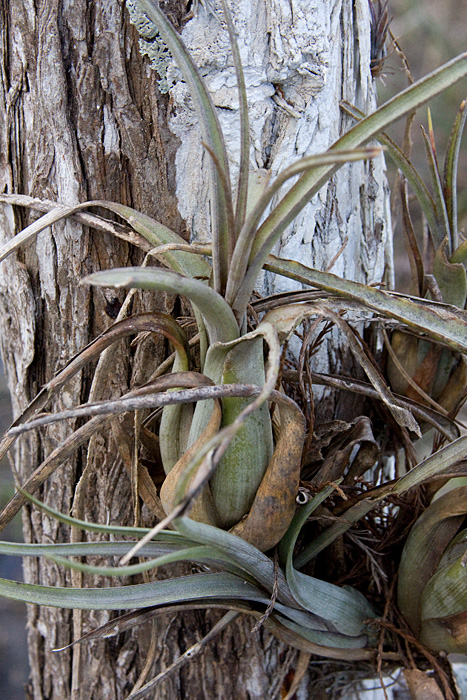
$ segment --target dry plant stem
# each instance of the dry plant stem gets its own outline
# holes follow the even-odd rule
[[[102,387],[106,385],[104,379],[110,367],[117,347],[113,343],[101,353],[95,370],[88,398],[91,402],[102,396]],[[82,520],[84,515],[84,505],[86,493],[86,488],[90,474],[95,438],[92,436],[88,446],[86,464],[82,475],[75,489],[72,509],[72,513],[75,518]],[[82,664],[81,647],[79,647],[73,655],[72,674],[72,700],[79,697],[80,678],[82,671]],[[158,505],[163,512],[153,482],[147,473],[148,480],[146,486],[147,491],[145,495],[148,503],[153,502],[152,509],[156,513]],[[83,622],[83,611],[76,608],[73,612],[73,638],[78,639],[82,636]],[[122,321],[126,318],[132,301],[138,290],[131,289],[127,294],[117,317],[116,322]],[[72,569],[72,586],[80,588],[83,584],[83,573]],[[73,527],[71,531],[72,542],[78,542],[82,540],[83,533],[79,528]],[[155,645],[154,637],[151,642],[151,648]],[[145,238],[140,237],[146,244]],[[148,258],[146,257],[143,265]]]
[[[43,482],[68,458],[80,447],[88,441],[92,436],[96,432],[104,426],[108,421],[107,416],[96,416],[65,439],[32,474],[23,485],[24,489],[33,494]],[[19,511],[26,501],[25,497],[17,491],[0,513],[0,532]]]
[[[138,481],[139,485],[138,490],[139,495],[157,519],[163,519],[165,515],[156,487],[146,467],[138,462]],[[126,425],[121,425],[118,420],[112,420],[111,424],[113,436],[117,444],[122,461],[130,479],[131,479],[133,464],[131,447],[132,443],[131,439],[126,431]],[[83,519],[81,516],[77,519]],[[92,454],[91,450],[87,451]]]
[[[86,442],[109,421],[109,415],[100,415],[93,418],[66,438],[64,442],[51,453],[48,457],[33,473],[23,486],[25,490],[32,494],[75,450]],[[149,391],[157,390],[157,386],[164,388],[172,387],[175,379],[176,386],[184,386],[188,382],[189,386],[197,385],[201,382],[210,383],[209,379],[195,373],[185,372],[180,378],[175,374],[161,377],[149,386],[144,386],[127,394],[128,398],[140,394],[145,394]],[[0,532],[25,503],[25,497],[20,493],[16,493],[0,513]],[[118,401],[124,401],[124,397]],[[119,412],[126,412],[125,409]]]
[[[150,672],[155,660],[157,649],[156,641],[157,635],[157,626],[155,618],[151,623],[152,628],[150,638],[150,643],[144,665],[138,678],[134,686],[131,691],[132,695],[142,688]],[[149,582],[147,574],[145,574],[145,581]]]
[[[409,409],[417,419],[423,422],[427,422],[435,428],[447,439],[451,441],[459,437],[460,433],[455,421],[425,406],[398,394],[394,394],[394,398],[396,403]],[[369,384],[353,378],[333,375],[327,375],[311,372],[310,375],[314,384],[323,385],[342,390],[351,392],[365,396],[374,400],[382,401],[379,393]],[[286,370],[284,373],[284,380],[292,382],[299,382],[299,373],[295,370]]]
[[[106,350],[110,348],[115,341],[126,336],[144,331],[161,332],[161,324],[157,322],[158,314],[148,313],[126,319],[114,324],[100,335],[68,362],[62,370],[46,384],[18,418],[13,422],[12,427],[18,425],[40,411],[45,407],[52,396],[83,368],[87,364]],[[96,370],[95,380],[91,391],[90,398],[98,395],[105,383],[103,379],[111,364],[112,353],[108,353]],[[7,434],[0,443],[0,459],[8,450],[14,441],[13,437]]]
[[[71,418],[124,413],[130,411],[176,404],[193,403],[203,400],[218,399],[226,397],[257,398],[264,389],[256,385],[246,384],[230,384],[226,385],[202,386],[191,389],[181,389],[175,393],[170,391],[156,394],[149,394],[156,389],[147,385],[125,395],[118,399],[96,402],[92,404],[84,404],[74,409],[67,410],[53,415],[48,414],[21,425],[11,428],[7,434],[15,437],[33,429]],[[183,378],[180,373],[161,376],[159,380],[166,379],[165,387],[175,388],[186,386],[189,381],[187,377]],[[296,406],[295,402],[280,392],[274,390],[270,396],[270,400],[281,405],[292,407]],[[184,372],[183,375],[192,375],[197,373]]]
[[[443,700],[455,700],[455,697],[449,685],[446,674],[435,656],[428,650],[411,634],[402,630],[389,622],[380,620],[376,623],[383,625],[389,630],[398,635],[402,636],[407,643],[413,645],[428,661],[437,674],[442,684],[444,693],[440,694]],[[422,696],[418,695],[415,700],[422,700]],[[417,668],[414,661],[414,669]]]
[[[384,645],[385,627],[381,626],[378,643],[377,670],[383,692],[386,700],[389,700],[384,682],[382,671],[382,656]],[[382,619],[385,621],[388,619],[390,608],[394,603],[394,590],[397,579],[395,576],[391,583],[389,590],[386,595],[386,601]]]
[[[419,395],[437,411],[443,415],[448,417],[448,412],[439,404],[435,401],[412,379],[403,366],[397,356],[392,347],[386,332],[384,329],[382,330],[383,338],[386,348],[392,360],[401,374],[414,391]]]
[[[91,457],[95,438],[93,434],[88,446],[86,464],[80,479],[75,489],[72,507],[72,515],[79,520],[83,520],[86,493],[90,472]],[[104,384],[104,379],[115,353],[115,345],[111,345],[100,354],[89,393],[89,400],[95,400],[100,394],[101,388]],[[79,697],[80,680],[82,671],[82,662],[81,647],[79,646],[73,654],[71,694],[72,700]],[[83,616],[83,611],[76,608],[73,612],[73,638],[78,639],[82,636]],[[131,301],[137,290],[130,290],[127,294],[115,322],[121,321],[126,317]],[[83,586],[83,572],[75,570],[71,570],[72,586],[79,588]],[[82,542],[83,533],[78,527],[71,527],[71,542]]]
[[[410,159],[412,148],[411,130],[416,113],[415,109],[407,115],[405,123],[404,138],[402,148],[404,155]],[[395,51],[400,58],[406,74],[409,86],[415,82],[406,56],[389,26],[388,31]],[[398,194],[402,176],[398,169],[393,185],[391,195],[391,216],[393,223],[393,234],[396,225],[398,210],[398,205],[399,199]]]
[[[406,249],[409,257],[412,279],[412,292],[419,297],[425,297],[425,290],[424,267],[422,257],[420,253],[410,213],[407,185],[407,180],[401,176],[400,170],[398,173],[398,177],[400,181],[400,186],[399,190],[402,209],[402,217],[403,231]]]
[[[311,658],[311,654],[307,652],[300,651],[294,676],[292,683],[286,695],[282,700],[293,700],[294,697],[308,669],[308,666]]]
[[[239,612],[229,611],[223,617],[210,631],[201,641],[193,645],[182,654],[175,662],[144,686],[137,691],[126,698],[126,700],[138,700],[144,697],[158,685],[174,673],[191,661],[202,652],[205,646],[233,621],[239,616]]]
[[[396,404],[393,396],[380,373],[369,360],[356,338],[348,323],[330,309],[321,305],[322,313],[327,317],[332,319],[335,323],[345,335],[349,343],[350,350],[364,370],[374,387],[380,395],[382,400],[386,405],[398,424],[411,430],[421,437],[420,429],[418,425],[410,412]],[[321,307],[317,305],[318,310]]]
[[[87,212],[79,212],[72,215],[70,218],[84,225],[102,232],[109,233],[127,242],[136,246],[146,252],[150,251],[152,246],[146,239],[131,228],[121,224]],[[30,197],[26,195],[10,194],[1,193],[0,196],[0,203],[22,206],[45,213],[66,206],[58,202]]]
[[[252,633],[257,632],[265,622],[272,612],[273,612],[278,593],[278,578],[279,562],[277,552],[277,548],[274,557],[274,580],[272,593],[270,602],[263,616],[257,621],[252,629]]]

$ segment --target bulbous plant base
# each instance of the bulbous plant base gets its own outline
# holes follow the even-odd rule
[[[301,464],[306,428],[304,416],[297,406],[292,403],[277,407],[280,426],[273,454],[249,511],[229,532],[239,536],[262,551],[267,551],[276,545],[288,529],[295,512]],[[161,489],[160,495],[162,503],[168,516],[176,504],[175,500],[180,479],[189,461],[205,442],[218,432],[222,416],[219,403],[216,402],[208,425],[202,434],[168,474]],[[220,523],[213,501],[208,483],[194,502],[190,512],[190,517],[195,520],[219,527]]]

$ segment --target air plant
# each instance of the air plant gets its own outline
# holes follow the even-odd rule
[[[444,162],[443,169],[439,166],[430,112],[428,133],[421,127],[429,166],[430,182],[428,187],[410,160],[385,132],[377,137],[384,146],[403,176],[400,187],[403,229],[411,271],[411,291],[414,297],[432,299],[435,303],[450,305],[454,309],[465,309],[467,295],[467,281],[465,267],[467,256],[467,247],[458,230],[457,193],[457,172],[459,152],[466,115],[466,102],[463,101],[453,124]],[[438,344],[431,343],[424,337],[400,328],[393,331],[388,349],[388,377],[394,391],[431,405],[446,413],[458,410],[462,400],[466,377],[465,355],[450,352]],[[433,250],[432,263],[423,260],[411,218],[408,193],[408,183],[412,189],[421,208],[426,225],[429,242],[428,250]],[[358,119],[362,119],[363,114],[345,102],[344,109]]]
[[[0,528],[30,499],[57,519],[79,528],[135,538],[134,547],[124,541],[55,545],[0,545],[0,551],[18,555],[50,557],[64,566],[99,575],[126,576],[177,561],[193,561],[208,569],[185,577],[128,586],[95,589],[49,588],[0,580],[0,594],[38,604],[75,608],[135,610],[92,634],[108,636],[168,609],[217,607],[228,611],[203,642],[208,641],[239,614],[250,614],[283,640],[308,653],[351,660],[373,659],[376,640],[372,623],[379,615],[358,590],[329,583],[299,570],[389,496],[403,494],[467,456],[466,438],[459,438],[397,481],[363,492],[334,523],[325,528],[294,557],[297,538],[309,516],[329,498],[349,468],[351,448],[332,484],[318,480],[307,504],[296,506],[307,425],[299,406],[284,394],[280,381],[282,351],[295,329],[308,317],[326,318],[343,332],[370,382],[363,390],[383,404],[398,424],[418,435],[420,431],[414,416],[433,422],[451,441],[458,436],[457,427],[443,416],[391,393],[343,314],[347,305],[408,326],[460,353],[467,353],[466,314],[415,299],[407,299],[275,257],[270,252],[287,226],[343,163],[379,155],[380,148],[362,146],[391,124],[467,74],[467,56],[463,54],[398,95],[350,129],[325,154],[299,159],[253,198],[249,183],[249,131],[246,93],[233,24],[225,0],[222,4],[229,32],[240,97],[241,131],[241,159],[234,197],[223,136],[209,92],[182,41],[154,0],[132,0],[132,19],[144,36],[157,33],[172,55],[190,89],[198,114],[203,141],[211,159],[212,244],[188,244],[175,232],[137,210],[116,203],[96,201],[73,207],[56,206],[0,249],[0,260],[51,224],[70,216],[86,217],[87,223],[131,240],[151,256],[156,256],[166,267],[145,266],[104,271],[88,276],[82,283],[106,287],[169,291],[189,299],[198,330],[199,366],[195,365],[189,340],[176,320],[157,312],[127,318],[125,303],[115,324],[80,353],[48,383],[6,435],[0,447],[3,454],[21,432],[73,416],[92,416],[44,460],[0,514]],[[162,408],[158,442],[165,477],[160,493],[143,467],[133,472],[134,488],[161,522],[153,529],[111,527],[82,522],[56,512],[38,502],[33,493],[67,457],[117,414],[151,408]],[[117,400],[89,403],[60,413],[38,416],[53,394],[86,364],[125,336],[143,333],[162,333],[172,345],[173,355],[155,370],[149,381]],[[262,269],[286,276],[325,293],[311,301],[291,292],[286,304],[273,304],[254,329],[248,330],[247,307]],[[119,567],[96,567],[74,561],[73,556],[121,556]],[[98,206],[117,215],[130,227],[124,230],[85,210]],[[1,195],[1,201],[32,206],[28,197]],[[271,210],[271,203],[284,185],[297,176],[297,180]],[[158,677],[130,697],[134,700],[153,690]],[[142,434],[153,446],[157,439],[145,424]],[[358,478],[372,465],[362,459]],[[149,561],[128,564],[135,553]],[[278,562],[266,553],[278,545]],[[383,658],[397,660],[399,655],[384,651]],[[174,668],[189,660],[188,651]]]
[[[457,486],[454,479],[452,484],[437,495],[412,528],[403,550],[398,577],[398,605],[413,632],[427,648],[436,651],[465,654],[467,650],[466,612],[467,608],[467,587],[465,581],[466,549],[466,530],[462,528],[467,510],[466,505],[467,490],[465,486]]]

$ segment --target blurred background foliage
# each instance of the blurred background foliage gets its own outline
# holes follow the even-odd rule
[[[24,605],[11,600],[4,599],[0,600],[0,684],[1,696],[8,700],[24,700],[24,689],[28,676],[28,670],[26,640],[26,610]],[[0,434],[3,434],[11,422],[11,406],[2,365],[0,361]],[[13,480],[7,456],[0,463],[0,509],[4,507],[14,493]],[[21,559],[0,555],[0,577],[22,580],[22,572]],[[2,538],[11,541],[22,541],[21,514],[18,514],[2,533]]]
[[[417,80],[460,53],[467,50],[465,26],[467,14],[467,0],[388,0],[388,11],[391,32],[404,53],[414,79]],[[430,107],[439,158],[443,159],[452,125],[461,102],[467,95],[467,85],[459,83],[431,102]],[[401,58],[388,39],[388,56],[384,65],[382,79],[378,79],[378,100],[380,104],[408,85],[408,80]],[[400,214],[393,219],[396,284],[397,291],[406,291],[410,277],[410,271],[404,247]],[[427,110],[418,110],[412,125],[411,134],[413,145],[411,159],[426,183],[429,179],[428,166],[422,139],[420,125],[428,128]],[[467,210],[467,149],[464,138],[459,157],[458,186],[459,228],[466,236]],[[405,121],[400,121],[388,131],[398,145],[402,145],[404,139]],[[412,214],[417,235],[421,246],[422,222],[418,205],[413,201]],[[392,162],[387,158],[389,183],[393,186],[396,173]]]

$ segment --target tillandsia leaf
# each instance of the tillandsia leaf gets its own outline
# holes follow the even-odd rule
[[[219,184],[223,191],[225,203],[225,217],[226,221],[225,230],[230,233],[226,239],[228,244],[227,249],[227,266],[229,265],[235,241],[235,216],[233,206],[230,180],[227,179],[220,163],[215,154],[208,144],[202,141],[202,144],[210,156],[217,173]],[[216,257],[216,251],[220,249],[219,244],[216,240],[216,236],[212,236],[213,240],[212,251],[213,267],[215,267]]]
[[[445,550],[438,566],[438,569],[449,566],[457,560],[459,554],[465,555],[467,538],[467,529],[464,528],[458,532],[454,538],[450,542]],[[452,479],[443,487],[449,489],[438,496],[439,491],[436,493],[434,498],[436,499],[453,490],[459,489],[459,482],[463,482],[462,486],[466,486],[467,482],[466,477],[461,477],[457,479]]]
[[[202,449],[205,444],[212,444],[213,439],[217,436],[220,428],[222,417],[220,402],[216,400],[207,425],[198,438],[180,457],[166,477],[160,491],[160,498],[166,514],[170,515],[180,502],[180,496],[186,495],[187,488],[193,487],[193,481],[201,468],[205,455]],[[212,498],[210,486],[207,482],[204,487],[196,498],[193,498],[190,504],[190,514],[193,519],[208,523],[213,525],[220,526],[220,520]]]
[[[387,318],[395,319],[460,352],[467,353],[467,315],[457,308],[420,299],[406,298],[376,289],[376,288],[340,278],[332,274],[309,268],[298,262],[270,255],[264,269],[287,277],[357,303],[362,308],[372,309]]]
[[[465,572],[466,546],[463,542],[462,552],[458,552],[456,557],[451,556],[448,564],[439,567],[424,587],[421,603],[421,611],[422,629],[426,620],[442,618],[462,614],[465,622],[467,607],[467,582]]]
[[[57,222],[75,215],[92,216],[82,211],[94,207],[106,209],[115,213],[124,220],[141,236],[154,247],[165,244],[176,243],[186,245],[186,241],[173,231],[159,222],[140,212],[127,206],[103,200],[93,200],[71,207],[58,204],[48,207],[49,210],[47,214],[31,224],[0,248],[0,261],[4,259],[20,246],[35,237],[42,231]],[[211,272],[211,266],[204,260],[182,251],[166,256],[170,265],[174,271],[190,276],[209,279]],[[22,198],[18,201],[18,195],[0,195],[0,201],[9,202],[11,197],[12,204],[23,204]],[[85,220],[86,225],[93,225],[92,221]],[[23,205],[28,205],[29,197]],[[109,223],[105,220],[101,227]],[[109,230],[107,225],[104,230]]]
[[[128,553],[132,543],[128,540],[123,542],[116,541],[108,542],[94,542],[46,545],[0,542],[0,553],[15,555],[62,557],[67,556],[118,556],[124,559]],[[112,526],[100,525],[79,520],[59,512],[43,503],[31,495],[21,490],[27,500],[32,502],[60,522],[87,531],[110,535],[114,537],[122,536],[135,537],[146,535],[152,531],[147,528]],[[177,531],[161,530],[157,536],[157,541],[151,540],[138,550],[141,556],[159,556],[184,551],[197,546],[199,542],[188,539]],[[205,549],[204,553],[199,551],[196,557],[196,561],[228,571],[241,576],[245,575],[245,567],[237,567],[230,557],[220,549],[214,550],[210,547]]]
[[[459,409],[463,402],[464,396],[463,397],[464,388],[467,384],[467,362],[465,356],[461,356],[458,361],[457,365],[453,366],[448,380],[441,392],[437,397],[438,403],[447,411],[449,415],[457,415]]]
[[[203,139],[214,154],[221,169],[226,182],[230,182],[229,168],[225,144],[215,108],[207,88],[187,50],[180,36],[172,26],[154,0],[132,0],[132,6],[152,23],[169,49],[188,86],[196,107]],[[233,206],[226,201],[226,192],[219,179],[216,169],[212,163],[211,172],[213,234],[212,232],[214,287],[217,292],[224,294],[227,280],[229,253],[229,235],[227,217],[227,210]]]
[[[174,524],[180,534],[186,539],[202,545],[212,545],[225,554],[247,574],[252,577],[268,591],[272,593],[274,587],[275,571],[274,563],[270,558],[257,548],[243,539],[221,529],[183,517],[176,520]],[[277,574],[277,585],[278,591],[277,600],[283,604],[293,606],[297,604],[292,594],[281,570]]]
[[[188,437],[193,415],[192,404],[179,404],[165,406],[162,413],[159,431],[159,442],[161,457],[165,473],[169,474],[185,453],[186,455]],[[185,386],[213,386],[212,381],[205,375],[190,373],[190,382],[182,384]],[[172,376],[180,376],[177,371],[180,367],[177,357],[174,363]]]
[[[154,247],[172,244],[187,245],[186,241],[171,229],[145,214],[128,206],[117,203],[101,200],[97,200],[83,204],[82,207],[100,207],[113,212],[123,219],[138,233]],[[189,277],[196,277],[209,279],[212,272],[210,265],[203,259],[181,250],[165,254],[167,262],[172,270]]]
[[[348,661],[369,660],[374,660],[374,656],[375,652],[374,648],[364,648],[350,649],[334,648],[331,646],[318,645],[306,639],[306,629],[304,634],[299,633],[296,629],[293,630],[282,624],[282,620],[279,621],[279,616],[272,615],[264,623],[265,627],[282,641],[302,651],[317,655],[322,657]],[[397,663],[400,659],[399,653],[391,652],[383,652],[383,658]]]
[[[130,208],[109,202],[97,200],[82,203],[71,207],[56,203],[46,206],[47,213],[11,239],[0,248],[0,262],[22,245],[28,242],[53,224],[73,216],[84,217],[83,224],[94,226],[101,230],[108,231],[140,246],[140,239],[134,237],[127,233],[123,236],[106,221],[82,211],[94,206],[108,209],[114,211],[127,220],[126,216],[122,212],[137,214],[136,219],[141,218],[150,222],[152,226],[148,228],[140,227],[145,231],[141,235],[152,244],[152,242],[146,233],[159,232],[171,242],[178,240],[184,242],[183,239],[166,227]],[[0,201],[28,206],[37,200],[30,198],[22,198],[16,195],[1,195]]]
[[[333,493],[335,486],[339,486],[340,480],[334,485],[327,485],[306,504],[297,509],[296,513],[286,533],[279,543],[278,550],[279,558],[283,566],[286,567],[293,565],[293,557],[295,545],[300,532],[305,523],[318,506],[322,503]]]
[[[146,215],[124,205],[101,200],[93,200],[70,208],[63,205],[55,205],[52,210],[47,213],[47,220],[43,217],[29,226],[3,246],[0,250],[0,261],[9,255],[21,245],[37,235],[41,231],[47,228],[50,224],[77,214],[84,216],[92,216],[81,212],[86,208],[95,207],[107,209],[115,213],[126,221],[141,236],[149,243],[155,246],[163,244],[186,244],[184,240],[170,229]],[[211,268],[205,260],[184,251],[177,251],[173,253],[167,253],[165,258],[174,271],[193,277],[209,279],[211,275]],[[194,313],[199,327],[202,343],[204,343],[204,329],[201,317],[195,307]],[[105,231],[109,229],[108,223],[104,219],[105,226],[100,228]],[[141,247],[141,241],[137,238],[134,242]],[[84,220],[87,225],[93,225],[93,221]],[[3,195],[0,201],[4,201],[8,195]]]
[[[265,551],[273,547],[281,538],[287,530],[295,512],[303,450],[306,436],[306,420],[297,405],[284,403],[278,406],[280,428],[273,453],[265,473],[247,515],[232,528],[232,532],[245,539]]]
[[[247,219],[240,232],[230,268],[226,294],[227,303],[233,303],[245,276],[251,251],[255,240],[255,233],[267,208],[274,197],[288,180],[299,175],[312,171],[323,166],[341,164],[375,157],[381,154],[381,150],[378,146],[345,151],[334,151],[302,158],[281,172],[270,186],[265,189],[253,208],[248,214]]]
[[[93,532],[111,535],[115,537],[121,536],[134,537],[143,536],[151,530],[148,528],[129,526],[119,526],[99,524],[81,520],[65,514],[50,507],[23,489],[18,486],[18,490],[27,502],[33,503],[42,510],[58,521],[86,532]],[[164,544],[174,544],[184,546],[192,543],[185,540],[185,538],[177,532],[165,531],[159,534],[158,540]],[[37,545],[38,548],[43,545]]]
[[[265,473],[273,452],[273,444],[272,427],[267,402],[258,405],[256,410],[245,420],[232,440],[210,482],[213,500],[224,527],[233,527],[249,510]],[[263,336],[257,334],[256,338],[248,339],[225,351],[222,372],[222,384],[256,381],[261,385],[266,381],[264,367]],[[222,402],[222,425],[227,426],[234,423],[251,401],[237,398],[225,398]],[[206,364],[213,354],[208,352]],[[277,375],[279,367],[278,362],[274,370]],[[221,348],[217,347],[218,352],[222,352]]]
[[[376,136],[379,142],[386,147],[388,154],[407,180],[414,192],[426,219],[429,229],[438,232],[439,237],[441,237],[440,226],[433,198],[419,173],[415,168],[410,160],[401,149],[387,133],[383,132]],[[365,117],[365,113],[344,100],[340,105],[344,111],[355,119],[360,123]]]
[[[137,564],[125,566],[97,566],[83,563],[68,559],[55,553],[50,553],[44,556],[57,564],[69,569],[93,575],[113,577],[133,576],[172,563],[187,561],[203,563],[207,560],[215,561],[216,557],[216,552],[214,548],[192,546],[187,548],[177,550]],[[126,549],[128,552],[128,542]]]
[[[434,231],[430,231],[435,248],[439,248],[446,238],[449,242],[450,253],[452,254],[451,244],[451,234],[444,196],[443,187],[439,171],[435,151],[433,146],[434,142],[431,124],[431,116],[429,116],[430,127],[429,130],[429,135],[427,135],[423,127],[421,127],[428,162],[435,207],[439,223],[439,227]]]
[[[347,637],[358,637],[357,645],[365,646],[367,641],[365,634],[367,621],[375,617],[375,613],[362,594],[352,589],[345,589],[304,574],[296,570],[293,561],[293,551],[299,533],[303,525],[311,514],[333,491],[333,486],[327,486],[308,503],[297,512],[287,533],[281,542],[279,552],[285,566],[287,581],[295,598],[304,608],[326,620],[334,630]]]
[[[137,626],[142,625],[156,617],[167,613],[168,612],[174,613],[188,610],[205,610],[213,607],[211,602],[206,601],[204,602],[199,602],[188,605],[171,605],[164,607],[151,607],[126,613],[113,618],[108,622],[88,632],[78,639],[63,647],[53,649],[54,652],[60,652],[78,644],[96,639],[107,639],[118,635]],[[247,614],[253,607],[245,602],[239,603],[234,609]],[[230,609],[227,603],[217,603],[216,609]]]
[[[15,543],[0,541],[0,553],[4,555],[16,556],[49,557],[55,557],[60,560],[69,557],[98,556],[96,557],[122,557],[127,551],[132,542],[126,541],[108,541],[69,543],[39,544]],[[141,557],[152,557],[171,556],[179,552],[186,552],[190,548],[200,549],[196,544],[183,537],[179,537],[177,542],[175,537],[170,541],[169,535],[174,533],[163,532],[160,539],[164,539],[165,534],[168,541],[149,542],[140,552]],[[127,532],[126,535],[138,536],[139,532]],[[126,567],[120,567],[117,571],[122,571]],[[115,569],[115,567],[104,567],[109,568]]]
[[[366,635],[352,636],[330,631],[320,631],[309,629],[290,620],[284,617],[277,615],[282,625],[295,632],[309,641],[322,647],[332,647],[336,649],[361,649],[367,646],[368,642],[368,638]]]
[[[443,189],[449,223],[451,234],[451,250],[455,252],[459,244],[458,226],[457,197],[457,175],[459,154],[462,136],[467,115],[467,101],[463,100],[455,119],[450,136],[447,148],[444,166],[443,181]]]
[[[211,343],[218,342],[228,342],[238,337],[239,332],[237,323],[230,307],[218,293],[199,280],[188,278],[171,271],[158,268],[129,267],[99,272],[89,275],[82,280],[82,284],[91,284],[96,286],[120,288],[125,287],[165,291],[186,296],[200,311],[203,316]]]
[[[20,246],[34,238],[41,232],[45,230],[55,223],[64,219],[81,210],[84,205],[78,205],[73,207],[65,206],[59,206],[46,214],[28,226],[22,231],[4,244],[0,249],[0,261],[3,260]]]
[[[188,548],[182,545],[150,543],[143,548],[141,556],[158,556],[130,566],[95,566],[71,560],[65,557],[99,556],[98,557],[122,556],[128,551],[129,541],[123,542],[94,542],[73,544],[35,545],[27,545],[0,542],[0,553],[9,555],[43,557],[49,559],[66,568],[94,575],[114,577],[132,576],[173,562],[189,561],[216,567],[241,577],[246,576],[241,568],[235,565],[214,547],[210,546],[198,546],[192,543]],[[305,614],[297,617],[303,622],[306,617]]]
[[[467,53],[463,53],[421,80],[413,84],[381,106],[373,113],[354,126],[332,145],[331,150],[343,150],[358,147],[376,137],[391,124],[425,103],[467,74]],[[285,229],[296,217],[306,204],[339,167],[335,165],[322,167],[302,175],[258,229],[250,258],[249,268],[242,285],[232,306],[238,317],[242,317],[259,273],[273,246]]]
[[[228,30],[237,82],[239,101],[240,131],[240,159],[237,189],[235,220],[235,233],[238,234],[242,227],[244,222],[248,204],[249,184],[249,159],[250,153],[249,120],[247,96],[242,64],[238,44],[236,38],[235,29],[227,2],[222,0],[222,7]],[[231,241],[232,249],[229,253],[233,253],[233,236]]]
[[[466,554],[465,542],[462,542],[460,551],[454,556],[450,556],[447,564],[440,566],[424,588],[421,603],[421,621],[420,639],[427,647],[436,651],[449,652],[465,654],[467,650],[467,583],[465,566]]]
[[[381,503],[382,500],[392,495],[400,495],[417,486],[435,477],[452,470],[454,466],[467,459],[467,437],[463,436],[437,451],[437,452],[421,462],[399,479],[381,486],[376,487],[364,493],[356,503],[343,512],[337,522],[331,525],[316,537],[297,557],[295,561],[296,568],[301,568],[336,539],[344,534],[348,529]]]
[[[448,245],[448,241],[446,238],[436,252],[433,264],[433,273],[442,295],[443,302],[463,309],[465,307],[467,295],[467,277],[465,268],[462,263],[454,263],[448,260],[446,253],[446,249]]]
[[[281,350],[277,335],[270,323],[261,323],[256,330],[243,336],[239,340],[211,346],[206,356],[205,373],[226,385],[242,381],[252,381],[264,383],[262,394],[254,402],[225,398],[222,403],[223,416],[222,427],[235,426],[235,436],[229,440],[229,444],[210,482],[211,492],[216,509],[224,526],[228,528],[238,523],[249,510],[265,474],[273,452],[272,426],[266,402],[274,389],[279,374]],[[204,404],[196,407],[190,438],[190,443],[197,439],[209,416],[210,405]],[[263,339],[269,346],[268,368],[265,376],[264,365]]]
[[[248,600],[268,604],[268,599],[260,589],[247,581],[228,573],[200,573],[200,574],[185,576],[148,583],[106,588],[65,588],[44,586],[0,579],[0,596],[35,604],[72,609],[107,610],[139,609],[151,606],[210,599],[214,602],[225,600]]]
[[[458,613],[437,618],[428,618],[423,621],[420,634],[420,640],[425,647],[437,652],[458,654],[467,654],[467,616],[465,608]],[[461,576],[465,574],[465,569],[456,570]]]
[[[411,530],[404,546],[399,567],[397,596],[398,607],[417,637],[421,627],[421,601],[424,588],[427,583],[436,570],[441,559],[448,545],[454,537],[461,525],[467,511],[467,487],[462,487],[449,492],[432,502],[419,518]]]
[[[400,189],[400,194],[402,214],[403,230],[407,250],[409,257],[412,279],[412,293],[420,297],[425,296],[425,278],[423,261],[415,234],[410,213],[407,188],[407,182],[406,178],[401,178]]]

